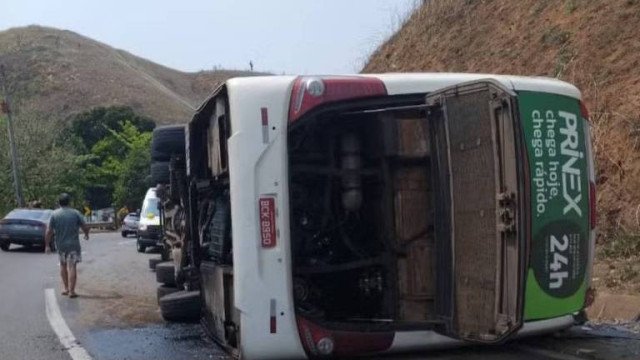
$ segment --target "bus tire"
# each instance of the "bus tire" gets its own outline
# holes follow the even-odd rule
[[[181,155],[185,153],[185,125],[171,125],[169,126],[165,126],[154,128],[151,146],[151,157],[153,161],[161,161],[168,162],[172,155]]]
[[[170,286],[176,286],[175,271],[173,262],[161,262],[156,264],[155,271],[156,269],[156,279],[158,283],[164,284]]]
[[[201,313],[201,297],[199,291],[179,291],[165,295],[159,299],[159,303],[162,316],[165,320],[173,322],[195,322],[199,320]]]
[[[166,295],[174,293],[180,291],[177,287],[173,287],[165,285],[159,285],[157,289],[157,300],[159,305],[160,303],[160,299]]]
[[[149,267],[151,270],[155,270],[157,264],[164,261],[163,259],[159,258],[151,258],[147,261],[149,262]]]
[[[152,163],[150,168],[151,178],[154,184],[168,184],[170,181],[169,162],[161,161],[157,161]]]

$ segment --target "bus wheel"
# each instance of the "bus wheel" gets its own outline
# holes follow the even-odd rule
[[[149,262],[149,267],[151,270],[155,270],[157,264],[164,261],[160,258],[151,258],[147,261]]]
[[[160,299],[166,295],[174,293],[180,291],[177,287],[173,287],[165,285],[159,285],[157,289],[157,300],[159,305],[160,303]]]
[[[161,262],[156,265],[155,269],[156,271],[156,279],[158,283],[164,284],[170,286],[176,286],[175,272],[175,268],[173,262]]]
[[[194,322],[200,319],[201,305],[201,297],[199,291],[178,291],[164,296],[159,299],[161,313],[163,318],[168,321],[177,322]]]

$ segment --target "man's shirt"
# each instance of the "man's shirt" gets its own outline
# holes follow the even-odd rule
[[[55,244],[59,252],[67,253],[73,251],[80,253],[81,249],[79,235],[79,228],[85,224],[84,218],[77,210],[67,207],[62,207],[53,211],[49,225],[52,229],[54,233]]]

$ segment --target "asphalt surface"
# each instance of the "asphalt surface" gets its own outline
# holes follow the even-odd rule
[[[134,238],[122,239],[119,233],[92,234],[90,242],[83,242],[83,262],[79,265],[78,298],[72,299],[60,295],[57,255],[45,255],[38,249],[27,249],[14,245],[9,252],[0,252],[0,324],[0,359],[71,359],[54,332],[46,316],[44,290],[54,288],[63,317],[78,341],[94,359],[105,360],[172,359],[228,359],[229,357],[206,336],[199,324],[166,324],[161,318],[157,308],[155,275],[148,267],[148,259],[159,255],[150,253],[140,254],[136,252]],[[576,327],[562,334],[511,343],[498,347],[471,347],[425,354],[411,354],[389,357],[385,359],[513,359],[526,360],[559,359],[640,359],[640,337],[619,327],[599,325],[595,327]]]
[[[13,246],[10,252],[0,254],[0,288],[0,359],[70,359],[57,337],[51,328],[46,316],[45,310],[44,289],[56,285],[58,277],[57,260],[54,256],[47,257],[43,254],[34,250]]]

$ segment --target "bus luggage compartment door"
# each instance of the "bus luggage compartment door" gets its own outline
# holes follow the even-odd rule
[[[449,336],[473,342],[494,343],[505,340],[523,325],[522,309],[525,259],[521,223],[519,184],[519,140],[516,94],[493,81],[487,80],[452,87],[430,94],[426,97],[429,128],[432,144],[436,248],[438,273],[442,274],[437,281],[436,313],[444,325],[437,331]]]

